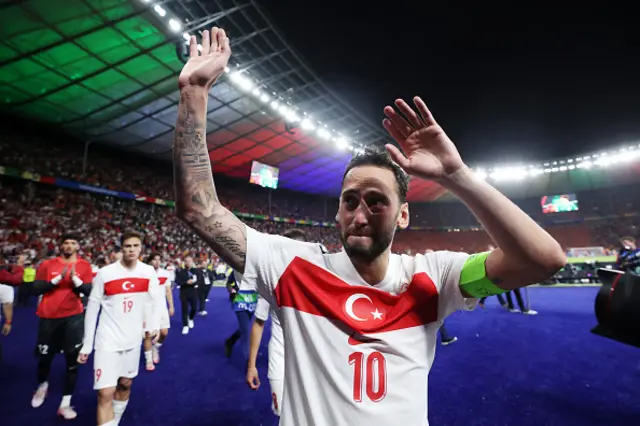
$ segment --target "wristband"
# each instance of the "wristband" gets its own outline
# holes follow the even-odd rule
[[[78,287],[79,287],[83,285],[83,282],[81,278],[80,278],[76,275],[75,274],[72,278],[72,280],[75,286]]]
[[[6,320],[4,324],[7,325],[12,325],[12,321],[10,321]]]
[[[491,252],[485,252],[470,256],[462,267],[459,288],[469,295],[475,298],[481,298],[504,293],[507,290],[497,287],[486,275],[485,261]]]
[[[58,275],[52,279],[51,282],[53,285],[57,285],[62,279],[62,275]]]

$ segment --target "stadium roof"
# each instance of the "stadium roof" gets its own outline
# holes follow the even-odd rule
[[[183,64],[185,37],[215,25],[225,28],[232,38],[233,61],[224,78],[211,90],[208,107],[208,147],[215,172],[248,179],[253,160],[280,168],[280,187],[311,193],[338,195],[342,170],[353,153],[363,146],[387,142],[384,130],[361,115],[322,82],[286,40],[256,1],[210,0],[23,0],[0,4],[0,64],[2,91],[0,104],[4,111],[55,124],[86,142],[104,142],[160,159],[169,159],[178,103],[177,76]],[[487,174],[497,181],[510,180],[516,184],[498,183],[515,197],[564,192],[564,188],[590,188],[617,181],[616,173],[594,173],[578,166],[581,160],[520,168],[487,170]],[[444,189],[434,183],[415,179],[410,186],[409,201],[449,200]]]

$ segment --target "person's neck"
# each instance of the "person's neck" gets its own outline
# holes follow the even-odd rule
[[[352,264],[362,279],[370,285],[375,285],[381,282],[385,277],[387,272],[389,261],[390,250],[388,249],[372,261],[361,261],[358,259],[351,259]]]
[[[67,257],[63,255],[61,258],[65,263],[75,263],[77,260],[77,256],[78,255],[74,254],[68,257]]]
[[[134,269],[137,263],[137,259],[134,259],[130,261],[128,261],[123,258],[121,261],[120,261],[123,266],[128,269]]]

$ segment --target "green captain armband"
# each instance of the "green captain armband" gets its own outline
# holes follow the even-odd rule
[[[467,259],[462,268],[460,278],[460,288],[467,294],[475,298],[480,298],[504,293],[506,290],[500,288],[493,283],[486,275],[485,262],[491,252],[485,252],[472,255]]]

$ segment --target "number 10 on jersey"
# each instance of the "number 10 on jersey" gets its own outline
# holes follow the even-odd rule
[[[368,399],[373,402],[379,402],[386,396],[387,386],[386,361],[383,354],[376,351],[365,357],[364,353],[360,352],[355,352],[349,355],[348,360],[354,371],[353,380],[353,398],[355,402],[362,402],[363,387],[365,388],[365,392]]]

